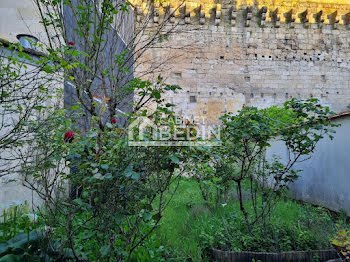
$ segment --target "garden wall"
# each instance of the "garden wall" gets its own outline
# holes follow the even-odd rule
[[[293,197],[300,200],[319,205],[324,206],[332,210],[338,211],[342,209],[346,210],[347,213],[350,217],[350,162],[349,158],[350,154],[350,138],[349,134],[350,126],[350,112],[332,119],[334,123],[341,124],[341,126],[336,128],[333,141],[327,138],[319,142],[314,153],[310,159],[304,162],[298,163],[294,166],[294,170],[303,170],[300,174],[300,178],[290,186],[291,192]],[[288,156],[286,148],[282,142],[275,142],[267,153],[269,158],[274,154],[286,161]]]
[[[150,49],[143,57],[144,63],[135,71],[141,75],[148,68],[153,66],[157,70],[154,77],[161,73],[169,83],[178,85],[183,89],[168,98],[169,102],[177,105],[174,109],[187,119],[194,119],[199,124],[218,124],[218,117],[227,112],[237,112],[244,105],[262,108],[277,104],[281,104],[293,97],[307,99],[312,97],[320,99],[323,105],[328,105],[336,112],[348,110],[350,95],[350,59],[350,32],[346,15],[350,12],[349,1],[254,1],[245,1],[250,7],[235,1],[224,0],[212,1],[186,0],[183,8],[177,11],[171,26],[178,24],[172,33],[160,40],[159,47]],[[159,20],[161,22],[163,9],[160,7],[155,9],[155,14],[160,13]],[[138,19],[142,21],[142,16],[138,14]],[[149,33],[153,33],[151,24]],[[156,65],[162,65],[161,71]],[[207,2],[213,3],[208,7]],[[262,9],[265,4],[267,9]]]

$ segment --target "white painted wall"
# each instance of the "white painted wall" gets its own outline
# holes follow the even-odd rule
[[[40,19],[39,13],[34,4],[33,0],[0,0],[0,38],[2,38],[13,42],[17,42],[16,35],[19,34],[24,34],[22,33],[33,35],[40,39],[45,39],[45,33],[42,24],[39,23]]]
[[[304,170],[300,173],[301,177],[297,181],[290,185],[291,193],[294,198],[315,204],[324,206],[332,210],[338,211],[342,209],[346,210],[348,215],[350,215],[350,116],[344,116],[333,119],[334,123],[340,123],[341,127],[336,128],[336,133],[333,140],[327,139],[321,140],[317,146],[312,158],[304,162],[298,163],[294,166],[295,171],[299,169]],[[286,148],[282,142],[274,142],[268,153],[268,158],[274,154],[286,160],[287,156]]]
[[[41,202],[40,198],[34,193],[23,185],[22,176],[16,173],[11,171],[11,174],[0,177],[0,213],[3,208],[6,208],[13,204],[28,202],[29,206],[33,208],[37,207]],[[50,95],[54,97],[51,99],[47,99],[43,105],[49,107],[58,108],[63,106],[63,101],[62,95],[63,83],[61,74],[53,75],[48,77],[56,80],[48,83],[46,83],[47,77],[44,72],[40,72],[35,78],[31,78],[25,81],[21,85],[26,86],[28,83],[28,90],[39,87],[42,82],[45,81],[45,86],[51,90]],[[3,159],[17,159],[18,153],[19,152],[28,156],[26,146],[16,149],[16,152],[10,149],[6,150],[0,150],[1,157],[0,160],[0,166],[2,170],[9,170],[14,167],[17,168],[13,171],[18,171],[20,161],[7,161]],[[6,129],[11,130],[6,125],[12,125],[12,123],[16,124],[18,121],[18,115],[12,114],[1,114],[1,110],[3,110],[0,103],[0,123],[6,123],[4,125],[0,125],[0,136],[6,134]],[[0,47],[0,63],[6,63],[6,57],[10,55],[15,57],[17,53],[16,51],[11,52],[3,47]],[[24,59],[20,59],[26,66],[26,68],[22,67],[20,71],[22,75],[37,69],[36,66]],[[31,117],[38,117],[33,110]],[[28,103],[28,101],[23,101],[24,103]],[[27,91],[23,90],[24,94]],[[22,104],[24,108],[26,105]]]

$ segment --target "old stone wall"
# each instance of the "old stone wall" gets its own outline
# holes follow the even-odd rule
[[[321,103],[329,106],[336,112],[347,110],[350,106],[350,31],[346,20],[350,5],[346,1],[341,5],[327,5],[329,14],[324,11],[316,14],[311,12],[297,13],[294,9],[282,14],[277,10],[256,6],[248,6],[221,5],[219,15],[213,8],[211,12],[218,17],[206,16],[201,21],[199,9],[199,16],[188,14],[185,9],[182,16],[174,16],[172,23],[177,24],[175,31],[162,39],[159,48],[149,50],[144,56],[144,63],[140,70],[162,64],[162,70],[158,70],[155,77],[160,71],[168,83],[180,85],[184,90],[168,97],[169,101],[178,105],[174,109],[186,118],[200,122],[204,119],[206,124],[217,123],[217,118],[226,112],[236,112],[244,105],[263,107],[279,104],[294,97],[304,99],[313,97],[320,99]],[[333,11],[332,7],[338,7],[340,11]],[[312,10],[319,10],[314,6]]]

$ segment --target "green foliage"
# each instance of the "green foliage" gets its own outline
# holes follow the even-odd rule
[[[263,111],[267,117],[274,121],[273,126],[277,129],[287,125],[296,124],[296,114],[292,109],[283,107],[274,106],[264,109]]]
[[[35,221],[36,215],[30,213],[27,204],[22,204],[20,205],[14,205],[8,209],[4,209],[2,215],[0,218],[0,261],[39,261],[39,251],[38,253],[40,236],[39,231],[36,230],[39,226],[37,222]]]
[[[350,248],[350,231],[345,229],[342,229],[338,231],[336,235],[332,241],[332,245],[333,244],[337,246],[343,247]]]
[[[197,212],[196,216],[191,210],[193,205],[199,205],[204,204],[197,186],[193,180],[182,179],[176,193],[173,198],[168,207],[165,211],[159,228],[155,231],[155,235],[167,249],[168,253],[167,261],[185,261],[188,259],[194,259],[194,261],[201,261],[201,255],[203,247],[199,236],[203,227],[203,233],[208,224],[205,221],[205,217],[209,211],[203,208],[202,212]]]
[[[336,249],[341,257],[342,258],[346,261],[349,259],[350,259],[350,230],[343,229],[339,229],[337,233],[332,240],[332,243],[333,245]]]
[[[260,110],[254,107],[244,107],[237,115],[227,114],[220,118],[223,123],[221,135],[223,146],[216,148],[194,148],[191,157],[195,160],[192,169],[196,177],[202,192],[203,199],[208,202],[210,194],[211,200],[217,206],[219,202],[225,203],[225,197],[229,189],[234,185],[236,190],[241,212],[249,231],[252,235],[251,227],[260,222],[265,226],[275,203],[286,191],[287,185],[297,179],[299,170],[293,170],[294,164],[310,156],[319,141],[326,136],[332,137],[334,124],[330,123],[328,116],[330,112],[328,108],[320,106],[317,100],[313,99],[302,101],[294,99],[285,103],[283,108],[275,107]],[[278,140],[283,141],[289,154],[286,161],[266,158],[266,152],[272,142]],[[248,202],[252,207],[247,206]]]
[[[219,205],[215,208],[208,209],[203,202],[200,190],[195,179],[183,179],[169,207],[164,211],[164,218],[159,228],[155,231],[155,235],[167,249],[167,261],[184,261],[189,258],[195,261],[205,261],[206,251],[211,248],[234,251],[279,252],[283,251],[304,250],[327,249],[331,247],[329,241],[333,236],[336,230],[335,223],[325,209],[313,207],[307,204],[302,204],[289,199],[279,200],[271,214],[270,222],[265,228],[260,224],[256,224],[250,229],[254,234],[250,234],[235,197],[231,196],[228,205]]]
[[[174,192],[169,190],[170,184],[177,183],[182,173],[181,165],[187,148],[166,146],[160,147],[128,146],[128,130],[117,124],[107,123],[103,129],[94,126],[92,120],[92,126],[89,130],[82,132],[76,132],[73,140],[64,142],[63,136],[67,130],[72,130],[72,123],[66,119],[66,110],[58,111],[37,129],[36,138],[32,144],[33,150],[37,155],[37,161],[22,168],[27,178],[34,178],[34,182],[30,184],[34,190],[46,198],[45,204],[42,211],[42,222],[56,229],[48,233],[48,237],[56,244],[55,253],[61,253],[66,249],[71,251],[75,259],[104,260],[145,260],[162,256],[163,252],[161,246],[155,250],[148,250],[144,248],[144,241],[152,242],[148,238],[157,227],[162,217],[162,213],[169,202]],[[140,113],[166,124],[172,112],[160,104],[162,100],[155,94],[153,87],[145,85],[146,91],[145,96],[159,104],[158,110],[148,115],[144,110]],[[69,182],[70,188],[70,198],[68,198],[66,189]],[[163,90],[157,90],[158,94],[164,94]],[[50,172],[55,167],[55,176]],[[134,114],[129,117],[134,118],[138,116]],[[78,119],[81,113],[77,112]],[[144,82],[139,82],[139,87]]]
[[[9,208],[2,211],[2,215],[0,217],[0,241],[6,241],[14,237],[18,234],[26,233],[27,235],[31,231],[37,227],[35,220],[36,215],[32,214],[29,209],[27,204],[22,204],[20,205],[14,205]]]
[[[284,107],[274,107],[260,110],[252,107],[244,107],[237,115],[229,114],[222,117],[223,125],[221,136],[223,147],[199,147],[191,148],[187,167],[197,182],[202,201],[199,209],[197,204],[187,204],[193,208],[197,205],[195,214],[206,207],[210,212],[203,212],[202,216],[194,215],[192,220],[184,217],[180,219],[189,223],[186,229],[197,230],[198,222],[202,227],[195,232],[193,242],[201,243],[200,247],[196,246],[193,252],[186,251],[199,260],[198,250],[204,250],[211,247],[227,250],[273,251],[304,250],[322,248],[328,248],[330,235],[334,232],[334,224],[326,212],[308,207],[302,207],[288,200],[284,202],[280,199],[288,199],[287,185],[297,179],[299,170],[293,170],[294,163],[309,157],[320,140],[326,136],[332,137],[334,124],[330,123],[328,117],[330,113],[329,109],[319,105],[317,100],[312,99],[305,101],[292,100],[285,103]],[[283,140],[290,154],[286,161],[266,158],[266,152],[274,140]]]
[[[182,156],[176,147],[130,147],[126,138],[125,130],[112,128],[102,131],[92,130],[80,139],[79,143],[75,143],[68,157],[74,172],[68,176],[72,187],[82,191],[81,196],[73,201],[76,208],[75,213],[87,216],[83,220],[84,228],[75,227],[84,235],[95,233],[94,238],[100,243],[105,243],[106,248],[98,250],[96,258],[119,254],[128,254],[130,250],[134,250],[141,242],[144,236],[154,229],[147,224],[158,224],[165,204],[168,200],[163,195],[168,189],[168,185],[173,182],[175,169],[179,168],[179,160]],[[147,228],[145,233],[135,234],[138,228]],[[160,201],[155,202],[157,196],[161,197]],[[82,242],[77,246],[85,246]],[[99,232],[106,232],[100,236]]]
[[[40,253],[39,249],[40,245],[39,243],[41,238],[39,231],[32,231],[27,234],[27,233],[20,234],[6,242],[0,242],[0,262],[7,261],[40,261],[39,259]]]
[[[131,261],[140,262],[147,262],[152,261],[159,262],[163,262],[167,261],[166,258],[168,254],[167,253],[166,247],[163,246],[157,238],[155,234],[152,234],[151,236],[144,241],[144,243],[135,249],[134,253],[132,254]]]

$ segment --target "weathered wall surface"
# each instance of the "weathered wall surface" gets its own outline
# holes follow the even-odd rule
[[[9,41],[14,42],[18,41],[16,37],[17,34],[28,34],[33,35],[41,39],[45,39],[45,34],[43,26],[39,23],[40,17],[32,0],[0,0],[0,38]],[[41,202],[38,196],[33,192],[21,184],[23,183],[22,178],[17,174],[13,174],[0,177],[0,211],[4,208],[6,208],[13,204],[24,203],[22,202],[27,201],[30,207],[35,207]],[[9,53],[4,48],[0,48],[0,56],[8,57]],[[0,162],[0,165],[4,166],[11,165],[9,163]],[[29,70],[33,70],[33,65],[27,64]],[[6,152],[2,152],[4,155]]]
[[[17,42],[16,34],[29,34],[37,37],[41,42],[47,39],[45,31],[40,21],[40,16],[33,0],[0,0],[0,38],[13,42]],[[111,30],[107,32],[106,40],[107,44],[104,48],[104,56],[100,59],[105,61],[108,68],[113,61],[113,54],[119,54],[127,48],[127,44],[131,41],[133,34],[133,13],[131,9],[128,15],[116,15],[115,23],[111,25]],[[26,200],[31,207],[36,207],[42,202],[39,196],[21,184],[23,184],[22,177],[16,173],[0,177],[0,211],[15,203],[22,203]],[[84,46],[80,44],[79,38],[73,29],[74,23],[71,15],[66,8],[65,13],[66,23],[71,26],[69,32],[66,32],[69,40],[75,42],[75,49],[84,50]],[[65,83],[64,101],[59,101],[67,107],[76,103],[75,89],[67,83]],[[130,101],[132,101],[132,94],[122,102],[124,103],[120,108],[126,112],[130,111]],[[4,48],[0,47],[0,57],[6,57],[10,55],[14,55]],[[52,90],[64,87],[61,80],[59,83],[52,83]],[[128,66],[132,69],[127,78],[129,79],[133,78],[132,60]],[[89,119],[87,116],[82,122],[82,126],[89,126]],[[92,84],[97,91],[101,83],[96,81]],[[27,63],[23,61],[28,67],[28,72],[34,69],[33,65]],[[0,163],[2,167],[11,163],[4,161]],[[118,38],[113,38],[118,32]]]
[[[25,145],[15,150],[3,146],[6,140],[2,140],[2,147],[0,150],[0,164],[1,170],[5,170],[9,173],[0,173],[0,214],[3,208],[7,208],[12,205],[27,202],[29,207],[34,208],[38,206],[42,201],[38,194],[29,189],[25,184],[28,185],[22,175],[18,173],[20,166],[23,162],[19,160],[25,156],[32,160],[36,155]],[[46,82],[48,76],[43,72],[39,73],[39,68],[29,60],[19,57],[17,51],[11,51],[4,47],[0,47],[0,66],[6,66],[8,62],[7,57],[17,58],[25,67],[21,67],[19,74],[23,75],[27,74],[32,77],[28,79],[21,80],[20,88],[17,92],[18,97],[24,97],[26,93],[30,92],[37,93],[36,88],[45,82],[46,87],[51,90],[50,95],[54,98],[49,98],[41,105],[54,108],[62,108],[63,104],[60,93],[59,88],[64,88],[61,79],[63,75],[56,74],[57,81]],[[4,112],[5,110],[0,103],[0,137],[5,138],[8,133],[18,121],[19,116],[14,113]],[[25,102],[24,108],[31,109],[39,100],[33,99],[29,99],[25,101],[19,100],[18,104],[23,106]],[[31,120],[35,120],[39,118],[35,110],[30,110]],[[31,53],[27,53],[34,61],[40,58]],[[30,139],[30,133],[26,137],[21,139]],[[18,137],[15,134],[14,138]]]
[[[344,1],[338,5],[323,2],[318,6],[327,8],[321,15],[317,23],[312,10],[316,10],[318,3],[314,1],[304,18],[310,20],[303,20],[303,15],[294,10],[290,13],[292,22],[286,23],[288,14],[275,12],[275,17],[271,18],[273,9],[265,10],[265,15],[261,15],[262,10],[257,7],[250,9],[245,7],[239,8],[230,4],[221,4],[219,13],[212,8],[210,15],[203,20],[200,19],[200,9],[197,15],[184,11],[183,16],[175,16],[173,23],[179,23],[174,33],[169,35],[168,40],[159,44],[162,49],[151,49],[144,57],[144,67],[164,63],[162,75],[166,78],[168,83],[180,85],[184,90],[168,98],[172,103],[179,105],[175,109],[186,118],[199,120],[206,119],[208,124],[217,123],[217,117],[229,111],[235,112],[245,105],[264,107],[281,103],[293,97],[304,99],[312,97],[319,98],[324,105],[328,105],[336,112],[347,110],[350,105],[350,31],[347,24],[346,15],[350,10],[350,2]],[[338,12],[328,16],[335,8],[339,8]],[[342,24],[336,23],[338,19]]]
[[[311,203],[324,206],[332,210],[338,211],[344,208],[350,216],[350,177],[349,173],[350,167],[349,155],[350,141],[349,135],[350,125],[350,115],[335,118],[334,122],[342,125],[336,129],[333,140],[327,139],[321,140],[317,146],[312,158],[304,162],[297,163],[293,168],[295,170],[303,170],[299,175],[301,176],[297,181],[290,185],[292,196],[298,199]],[[271,158],[274,154],[280,157],[282,161],[287,161],[288,156],[286,148],[282,142],[274,142],[267,155]]]
[[[40,39],[45,36],[43,25],[39,23],[40,17],[37,10],[34,5],[33,0],[0,0],[0,38],[15,42],[17,34],[30,34],[35,36]]]
[[[256,6],[258,9],[264,6],[271,10],[278,8],[280,13],[288,12],[291,8],[296,13],[301,13],[307,9],[309,11],[310,21],[313,19],[312,12],[316,13],[322,10],[328,14],[338,11],[339,15],[346,14],[350,9],[348,0],[184,0],[158,0],[154,1],[144,0],[129,0],[133,5],[141,7],[145,10],[149,11],[152,9],[147,6],[152,1],[156,8],[159,8],[160,14],[164,13],[163,7],[169,7],[174,9],[176,14],[180,14],[181,12],[178,6],[185,7],[186,11],[191,13],[190,16],[195,16],[199,10],[204,12],[206,18],[211,17],[213,11],[225,11],[223,12],[231,11],[232,6],[234,5],[238,8],[243,8],[249,6]],[[285,17],[282,14],[281,21],[285,21]],[[267,20],[272,20],[268,15]],[[300,18],[296,17],[297,21]]]

